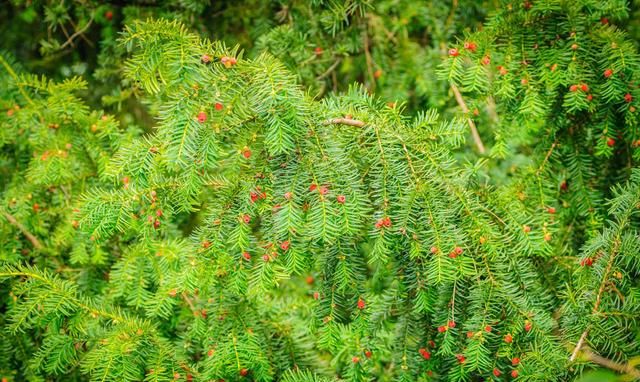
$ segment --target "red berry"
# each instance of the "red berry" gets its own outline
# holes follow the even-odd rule
[[[198,122],[203,123],[207,120],[207,116],[205,112],[204,111],[200,111],[197,115],[197,118]]]
[[[174,380],[176,380],[180,379],[180,374],[178,373],[174,373],[174,377],[173,375]]]
[[[248,370],[245,368],[244,368],[240,370],[239,374],[244,377],[245,376],[248,374]]]
[[[472,331],[468,331],[466,335],[467,335],[467,338],[470,338],[474,336],[474,332]]]
[[[254,192],[250,192],[250,199],[253,204],[259,197],[259,195],[258,194]]]
[[[245,260],[249,260],[251,259],[251,255],[247,252],[243,252],[242,255]]]
[[[513,366],[517,366],[520,362],[520,359],[517,357],[513,357],[511,361]]]
[[[525,233],[529,233],[531,231],[531,227],[527,225],[525,225],[523,226],[523,230]]]
[[[209,349],[207,353],[208,356],[211,357],[213,356],[215,352],[214,349]]]
[[[211,57],[209,55],[205,54],[204,53],[201,57],[201,62],[205,64],[207,64],[211,62]]]
[[[589,257],[584,259],[583,258],[580,262],[580,265],[583,266],[592,266],[593,262],[593,259]]]
[[[343,195],[338,195],[336,198],[338,203],[343,204],[345,203],[346,199],[347,198]]]
[[[321,195],[325,195],[329,192],[329,188],[326,186],[321,186],[319,191]]]
[[[554,214],[556,213],[556,209],[553,207],[548,207],[547,211],[549,212],[547,213]]]
[[[451,320],[449,321],[448,321],[447,325],[449,326],[447,327],[454,328],[456,327],[456,325],[455,321]]]
[[[459,362],[460,363],[464,363],[466,361],[466,357],[461,354],[457,354],[456,357]]]
[[[163,214],[162,210],[157,210],[156,212],[156,216],[159,217],[161,217]]]
[[[578,89],[578,85],[571,85],[569,89],[572,92],[576,92]]]
[[[519,374],[517,370],[512,370],[511,374],[512,378],[517,378]]]
[[[311,184],[309,188],[309,191],[312,192],[316,190],[317,189],[317,185],[315,184]]]
[[[251,218],[248,214],[244,214],[242,218],[242,219],[245,224],[249,224],[251,220]]]
[[[459,255],[463,253],[463,249],[461,247],[457,246],[454,250],[457,255]]]
[[[284,193],[284,197],[286,200],[290,200],[292,197],[293,196],[292,192],[286,192]]]
[[[440,326],[437,328],[438,332],[442,333],[446,331],[447,329],[447,327],[445,326]]]
[[[156,229],[158,229],[160,226],[161,225],[160,221],[156,219],[153,224],[153,227]]]
[[[593,100],[593,96],[590,94],[589,93],[586,97],[587,101],[591,101]]]
[[[370,359],[372,356],[372,352],[370,350],[366,350],[365,353],[366,358]]]
[[[459,52],[458,49],[454,48],[450,48],[448,52],[449,56],[454,57],[455,57],[459,56]]]
[[[508,72],[508,71],[505,67],[501,66],[498,66],[497,68],[501,76],[502,75],[506,75]]]
[[[251,156],[251,150],[249,148],[245,147],[242,152],[242,154],[245,159],[249,159]]]
[[[290,246],[290,242],[288,241],[283,241],[280,246],[280,248],[284,251],[288,250]]]
[[[484,56],[481,61],[482,65],[486,66],[490,64],[491,61],[489,56],[487,55],[488,56]]]
[[[219,111],[223,109],[223,105],[221,103],[217,102],[216,102],[214,106],[215,108],[215,110]]]
[[[498,377],[502,374],[501,371],[496,368],[494,368],[493,371],[494,376]]]
[[[317,291],[313,293],[313,298],[316,300],[320,299],[319,298],[319,291],[318,293]]]
[[[112,20],[113,16],[113,12],[111,10],[107,10],[104,15],[107,20],[110,21]]]
[[[266,254],[262,256],[263,261],[268,262],[269,262],[270,259],[268,255]]]
[[[429,360],[431,356],[430,352],[423,348],[422,347],[419,351],[419,352],[425,360]]]
[[[365,308],[366,305],[364,300],[361,298],[359,298],[357,304],[357,308],[361,310]]]
[[[605,79],[606,78],[610,78],[613,74],[613,70],[611,69],[606,69],[603,74],[604,74]]]
[[[170,297],[175,297],[177,294],[177,290],[175,289],[171,289],[168,293]]]
[[[434,254],[438,253],[439,250],[438,247],[434,246],[432,246],[430,250],[431,253]]]
[[[313,276],[310,275],[306,277],[306,280],[305,280],[308,285],[312,285],[314,282],[315,281]]]
[[[589,89],[588,85],[583,83],[582,85],[581,83],[581,89],[583,92],[587,92]]]
[[[606,143],[609,147],[613,147],[615,144],[615,140],[612,138],[608,138]]]
[[[578,45],[574,43],[574,44],[571,45],[571,49],[573,50],[577,50],[578,49]]]
[[[504,336],[504,342],[508,343],[512,343],[513,339],[512,335],[510,334],[508,334]]]
[[[360,360],[359,357],[355,356],[353,357],[352,358],[352,362],[355,364],[359,363]]]
[[[624,96],[624,98],[625,102],[629,103],[632,102],[633,98],[633,97],[630,93],[626,93]]]
[[[609,23],[609,22],[608,18],[604,17],[602,17],[600,21],[602,25],[608,25]]]
[[[383,72],[381,69],[377,69],[373,74],[373,75],[375,79],[379,79],[382,76]]]
[[[323,54],[323,49],[321,47],[317,47],[314,49],[314,53],[319,56]]]
[[[488,326],[485,326],[485,330],[486,332],[490,332],[492,331],[492,327],[490,325],[486,325]]]
[[[531,322],[527,320],[524,325],[524,330],[527,332],[531,331],[532,327],[532,323]]]

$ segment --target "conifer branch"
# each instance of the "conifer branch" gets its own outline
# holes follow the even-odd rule
[[[451,82],[451,88],[454,94],[456,100],[463,112],[466,116],[467,121],[471,130],[473,140],[480,154],[485,154],[486,150],[478,132],[475,124],[473,120],[468,116],[469,110],[459,90],[455,84]]]
[[[21,231],[24,236],[29,240],[36,249],[40,250],[44,247],[37,238],[22,224],[12,215],[7,212],[3,211],[3,215],[7,220],[11,224]]]

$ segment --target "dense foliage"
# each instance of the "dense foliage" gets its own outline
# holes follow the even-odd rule
[[[639,68],[634,4],[623,0],[441,1],[185,1],[83,2],[14,0],[0,11],[0,32],[7,36],[0,52],[0,322],[0,378],[7,381],[173,381],[281,381],[574,380],[602,368],[596,378],[639,379],[640,307],[640,191]]]

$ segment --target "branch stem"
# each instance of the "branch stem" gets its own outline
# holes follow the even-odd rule
[[[467,115],[467,121],[470,127],[472,136],[476,146],[480,154],[485,154],[486,150],[477,130],[476,126],[473,120],[468,116],[469,110],[459,90],[456,85],[452,83],[451,88],[453,92],[457,102],[460,107],[465,115]]]
[[[15,226],[19,230],[20,230],[25,237],[29,240],[36,249],[41,250],[43,247],[37,238],[22,224],[12,215],[6,212],[2,212],[3,215],[11,225]]]

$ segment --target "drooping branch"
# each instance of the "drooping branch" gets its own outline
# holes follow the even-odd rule
[[[584,348],[582,352],[586,359],[592,362],[610,369],[622,373],[627,374],[635,379],[640,379],[640,370],[627,363],[625,364],[619,363],[609,359],[605,358],[598,354],[592,352],[588,349]]]

